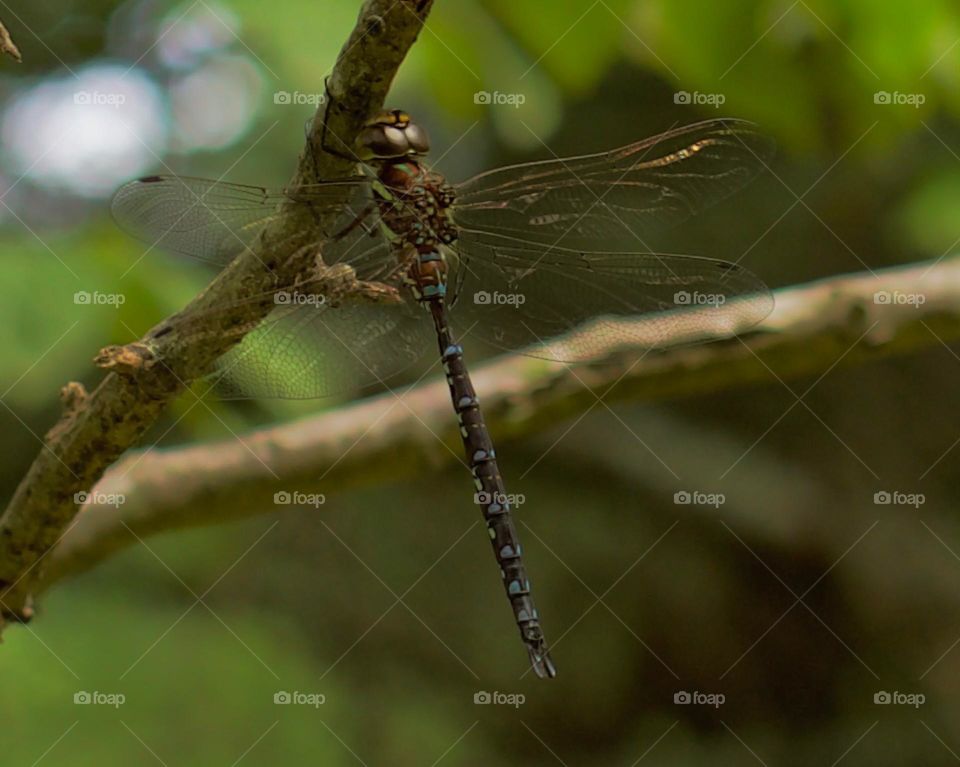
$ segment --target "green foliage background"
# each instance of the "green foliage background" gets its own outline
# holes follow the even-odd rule
[[[459,540],[477,515],[462,471],[412,477],[401,485],[340,494],[332,487],[327,506],[151,539],[47,595],[33,624],[7,631],[0,653],[4,765],[179,764],[670,764],[953,764],[959,751],[960,528],[957,515],[958,350],[940,346],[912,357],[782,385],[653,407],[598,408],[582,421],[498,449],[509,487],[529,499],[519,513],[544,622],[561,671],[555,683],[522,678],[523,657],[480,526]],[[676,90],[725,94],[721,114],[752,119],[779,142],[773,171],[737,197],[663,240],[670,250],[739,259],[775,286],[953,254],[960,238],[960,14],[953,2],[706,0],[438,0],[428,27],[403,68],[392,99],[430,127],[441,166],[455,180],[504,162],[602,150],[717,113],[673,103]],[[57,388],[69,380],[98,381],[90,360],[101,345],[132,340],[186,302],[210,277],[201,267],[152,254],[127,273],[144,249],[114,229],[104,200],[47,199],[28,174],[0,229],[1,485],[9,498],[58,413]],[[274,90],[317,92],[355,20],[360,2],[273,3],[238,0],[215,7],[238,23],[230,52],[252,60],[262,73],[261,107],[241,137],[225,150],[165,157],[176,172],[217,177],[242,155],[229,180],[282,185],[292,170],[310,108],[276,108]],[[133,65],[151,40],[116,44],[119,3],[54,1],[1,14],[20,43],[25,64],[4,63],[0,97],[107,57]],[[147,440],[163,447],[211,439],[341,403],[337,401],[196,406],[185,396]],[[729,501],[720,511],[673,505],[681,488],[724,493]],[[128,297],[121,309],[76,307],[73,292],[94,288]],[[894,489],[927,497],[920,510],[873,505],[874,492]],[[725,693],[721,709],[673,704],[678,690]],[[521,708],[473,705],[478,689],[524,694]],[[924,693],[923,707],[875,706],[879,690]],[[139,9],[146,29],[191,7],[127,3]],[[277,690],[324,693],[322,707],[274,705]],[[525,94],[519,109],[474,104],[477,90]],[[122,707],[73,705],[80,690],[123,693]],[[924,94],[922,107],[875,104],[879,91]],[[394,599],[437,563],[397,606]]]

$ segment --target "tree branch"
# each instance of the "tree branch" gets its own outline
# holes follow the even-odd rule
[[[607,401],[655,401],[816,374],[838,363],[848,366],[960,339],[960,257],[946,261],[834,278],[777,292],[775,311],[747,337],[701,346],[677,347],[643,356],[612,349],[600,363],[566,366],[517,355],[496,359],[475,369],[473,376],[490,428],[500,442],[521,438],[586,411],[595,401],[595,392]],[[101,495],[122,494],[127,501],[119,506],[87,504],[74,529],[52,553],[42,588],[93,565],[137,540],[158,532],[224,521],[288,508],[273,501],[275,492],[324,493],[328,502],[350,489],[435,471],[459,461],[459,440],[443,380],[417,386],[401,399],[391,392],[319,415],[219,443],[130,456],[108,472],[95,490]],[[879,293],[892,298],[887,304],[875,298]],[[914,295],[921,304],[901,302]]]
[[[29,596],[39,563],[68,527],[78,510],[77,495],[91,487],[120,455],[137,442],[187,384],[203,372],[272,309],[273,301],[243,305],[217,319],[217,326],[199,340],[180,331],[191,317],[204,315],[207,310],[252,295],[265,295],[309,266],[301,231],[307,231],[297,212],[290,210],[262,232],[256,244],[227,267],[184,311],[153,329],[140,343],[109,350],[100,361],[113,370],[89,396],[76,384],[64,388],[65,413],[46,436],[45,444],[0,519],[0,606],[5,617],[30,618]],[[401,61],[415,40],[432,5],[432,0],[365,0],[356,26],[341,52],[327,84],[327,102],[319,108],[290,186],[295,187],[319,178],[334,179],[355,173],[354,162],[325,150],[332,145],[351,147],[364,122],[380,108]]]
[[[0,20],[0,51],[19,63],[22,62],[22,56],[17,46],[5,25]]]

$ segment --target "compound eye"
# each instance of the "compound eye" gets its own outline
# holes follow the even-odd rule
[[[425,129],[414,123],[409,123],[406,128],[405,133],[408,142],[413,151],[419,154],[427,154],[430,149],[430,141]]]
[[[387,158],[402,156],[409,151],[409,143],[406,138],[403,130],[391,126],[377,125],[368,128],[361,134],[359,144],[371,152],[374,157]]]

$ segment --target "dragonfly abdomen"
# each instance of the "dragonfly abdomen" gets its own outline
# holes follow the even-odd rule
[[[536,607],[530,594],[530,584],[522,559],[522,550],[510,510],[510,506],[498,465],[492,441],[487,430],[477,397],[465,365],[462,347],[452,341],[447,325],[445,305],[441,297],[428,302],[437,330],[442,360],[451,396],[458,419],[461,437],[477,491],[475,499],[481,508],[501,574],[505,590],[535,672],[542,677],[555,677],[556,670],[547,648]]]
[[[430,309],[426,302],[444,298],[446,294],[447,278],[447,265],[443,255],[438,249],[423,253],[417,252],[412,257],[408,256],[410,263],[405,276],[405,282],[418,302],[425,308]]]

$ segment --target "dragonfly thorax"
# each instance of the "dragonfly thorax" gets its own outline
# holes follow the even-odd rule
[[[412,246],[421,254],[435,250],[441,245],[453,243],[457,236],[457,229],[450,218],[449,210],[454,198],[452,188],[437,174],[426,172],[418,162],[408,159],[403,161],[391,160],[382,163],[378,176],[383,188],[375,192],[382,222],[392,240]]]
[[[405,268],[404,281],[416,299],[421,303],[442,298],[446,294],[447,265],[440,246],[452,244],[457,239],[457,229],[449,214],[454,198],[453,189],[440,175],[426,171],[415,156],[380,160],[378,175],[382,187],[375,190],[381,221],[389,237],[395,244],[401,265]]]

